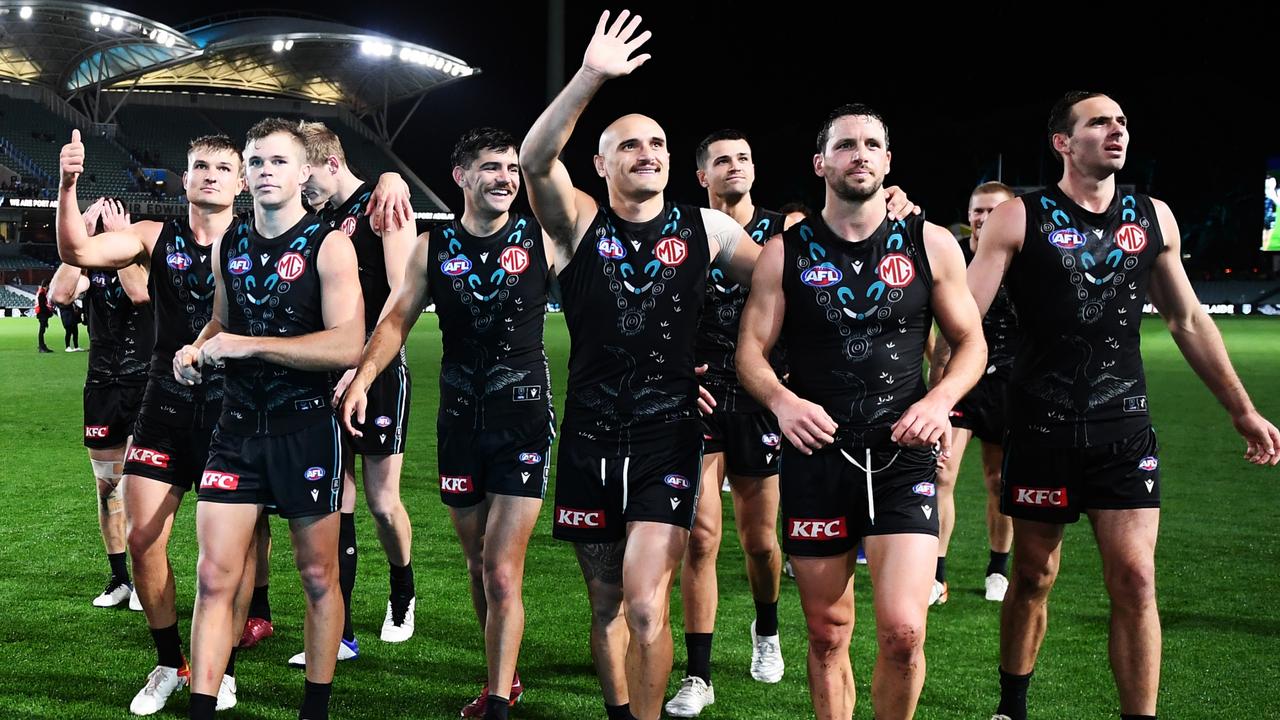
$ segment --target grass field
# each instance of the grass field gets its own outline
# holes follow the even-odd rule
[[[86,354],[36,354],[34,319],[0,319],[0,609],[0,718],[122,718],[155,659],[142,614],[92,608],[89,601],[101,590],[108,571],[95,521],[93,481],[81,439],[81,396]],[[1147,320],[1144,345],[1154,420],[1161,437],[1164,509],[1158,558],[1160,599],[1165,633],[1161,713],[1164,718],[1280,717],[1280,625],[1271,605],[1280,595],[1279,471],[1248,466],[1227,417],[1185,364],[1159,321]],[[386,566],[366,511],[358,515],[361,557],[354,605],[361,658],[339,665],[332,708],[334,718],[449,718],[478,691],[484,676],[482,639],[467,596],[467,573],[434,480],[434,429],[440,340],[434,316],[425,316],[411,338],[409,352],[415,387],[403,496],[413,522],[418,601],[416,636],[406,644],[388,645],[377,641],[387,593]],[[951,602],[931,611],[927,649],[929,670],[918,718],[986,720],[995,706],[998,607],[980,596],[986,557],[981,485],[975,443],[963,471],[957,494],[959,521],[950,552]],[[530,546],[525,592],[528,621],[520,668],[529,692],[513,717],[534,719],[603,718],[587,642],[588,603],[570,546],[551,540],[549,506],[545,508]],[[1086,523],[1069,529],[1063,555],[1063,572],[1051,602],[1050,627],[1029,700],[1034,718],[1115,718],[1118,707],[1106,655],[1107,603],[1093,540]],[[752,604],[728,518],[720,564],[722,597],[713,659],[717,702],[703,718],[810,718],[804,671],[805,635],[795,587],[784,579],[780,611],[786,678],[776,686],[754,683],[747,674]],[[294,719],[303,679],[284,662],[302,647],[302,602],[283,527],[277,524],[272,583],[276,636],[238,660],[240,705],[226,717]],[[1236,365],[1258,406],[1275,421],[1280,414],[1280,323],[1268,318],[1231,318],[1220,322]],[[178,582],[180,627],[186,644],[194,584],[194,502],[186,502],[176,522],[171,551]],[[866,567],[860,567],[858,618],[853,651],[859,696],[858,718],[871,718],[870,683],[874,644]],[[558,402],[564,382],[568,343],[562,315],[548,317],[547,342]],[[678,599],[673,605],[677,667],[668,696],[681,677],[684,659]],[[187,697],[183,692],[158,717],[186,717]]]

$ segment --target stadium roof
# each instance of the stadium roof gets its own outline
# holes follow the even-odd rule
[[[158,64],[177,61],[200,53],[196,45],[169,26],[133,14],[99,5],[61,1],[19,2],[0,0],[0,76],[44,86],[64,96],[86,85],[94,77],[121,75]]]
[[[385,113],[388,105],[423,95],[431,90],[479,72],[464,61],[434,49],[309,15],[236,13],[209,18],[176,28],[103,5],[55,0],[0,0],[0,76],[45,86],[66,99],[101,89],[218,89],[345,105],[358,114]]]

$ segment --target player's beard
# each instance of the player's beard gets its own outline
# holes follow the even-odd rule
[[[842,177],[832,184],[832,188],[838,197],[844,200],[855,203],[863,203],[875,196],[882,190],[883,178],[876,179],[874,183],[864,186],[851,185]]]

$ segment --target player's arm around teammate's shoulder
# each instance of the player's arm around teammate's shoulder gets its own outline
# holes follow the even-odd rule
[[[722,268],[730,279],[743,286],[750,286],[754,269],[762,248],[754,242],[742,226],[737,223],[732,217],[719,210],[704,208],[701,210],[707,235],[712,264]]]
[[[909,446],[929,446],[940,442],[943,456],[950,453],[950,425],[948,417],[953,405],[980,380],[986,361],[986,346],[976,305],[966,283],[965,263],[957,241],[946,228],[925,222],[923,232],[923,240],[932,277],[931,308],[941,334],[952,350],[945,375],[895,423],[891,437],[894,442]]]
[[[353,416],[357,423],[364,425],[368,389],[377,376],[392,362],[419,317],[430,295],[429,276],[429,232],[423,232],[415,241],[404,269],[403,281],[390,297],[390,307],[378,322],[357,364],[349,385],[336,398],[340,398],[340,416],[343,423],[354,436],[359,437],[363,434],[352,425]]]
[[[381,239],[384,259],[384,267],[388,284],[387,300],[379,312],[378,323],[393,310],[397,294],[403,284],[407,262],[415,244],[414,225],[411,214],[406,218],[399,217],[395,201],[390,199],[387,203],[388,213],[384,216],[374,215],[373,230]],[[373,192],[369,201],[372,206],[384,182],[389,186],[388,193],[393,195],[403,190],[405,203],[408,197],[408,187],[397,173],[384,173],[380,178],[378,187]],[[358,367],[353,366],[344,373],[335,386],[331,402],[336,407],[354,379]],[[378,226],[379,217],[386,225]],[[365,328],[369,332],[374,328]]]
[[[387,172],[380,175],[365,208],[365,214],[370,217],[372,227],[379,235],[385,237],[386,230],[408,228],[412,234],[414,220],[411,199],[411,191],[406,181],[397,172]]]
[[[1204,310],[1195,294],[1181,262],[1180,235],[1176,219],[1166,203],[1153,199],[1164,245],[1155,262],[1149,287],[1150,298],[1164,319],[1172,336],[1188,363],[1229,413],[1236,431],[1247,441],[1245,457],[1250,463],[1273,466],[1280,462],[1280,431],[1258,412],[1233,367],[1217,326]]]
[[[981,315],[985,316],[998,291],[1007,270],[1014,257],[1021,249],[1024,241],[1026,216],[1025,207],[1021,198],[1012,198],[998,205],[987,218],[982,230],[982,241],[978,247],[974,258],[969,265],[966,275],[967,284]]]

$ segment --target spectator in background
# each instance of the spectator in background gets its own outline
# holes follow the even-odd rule
[[[38,343],[38,353],[52,353],[51,349],[46,346],[45,335],[48,327],[49,319],[54,315],[54,309],[48,298],[48,288],[46,283],[42,282],[38,289],[36,297],[35,313],[39,322]]]
[[[81,351],[78,341],[79,337],[78,328],[82,321],[81,311],[77,301],[73,300],[66,305],[58,306],[59,315],[65,330],[65,352],[77,352]]]

